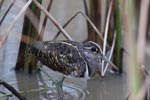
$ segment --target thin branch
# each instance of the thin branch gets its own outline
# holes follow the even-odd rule
[[[86,0],[83,0],[83,1],[85,12],[86,15],[89,16],[88,11],[87,3]]]
[[[47,16],[45,16],[42,26],[40,33],[38,37],[38,40],[41,40],[43,38],[45,29],[47,22]],[[54,0],[50,0],[49,5],[48,3],[47,11],[50,11],[53,1]]]
[[[41,9],[48,17],[56,27],[60,30],[61,30],[61,31],[66,38],[70,40],[73,40],[69,35],[63,28],[56,20],[47,10],[46,11],[44,7],[42,7],[42,5],[40,3],[35,0],[32,1],[36,4],[34,5],[36,5],[40,8],[38,9]]]
[[[113,0],[111,0],[110,6],[108,12],[106,23],[104,37],[103,48],[103,52],[104,56],[106,52],[106,46],[108,34],[108,31],[110,19],[111,12],[112,10]]]
[[[4,34],[2,38],[0,40],[0,49],[2,47],[6,40],[11,31],[15,25],[17,21],[20,17],[26,10],[28,7],[32,2],[32,0],[29,0],[21,10],[17,16],[15,18],[8,29]]]
[[[14,4],[16,0],[13,0],[10,5],[6,12],[5,13],[0,21],[0,27],[1,25],[4,20],[4,19]]]
[[[98,35],[101,39],[103,42],[104,40],[104,39],[102,35],[97,28],[93,23],[88,17],[88,16],[84,14],[84,13],[80,11],[83,16],[89,23]]]
[[[65,28],[77,15],[81,12],[78,12],[68,20],[63,26],[63,28]],[[59,31],[55,36],[53,39],[53,40],[57,40],[55,39],[60,35],[61,31]]]
[[[76,16],[80,14],[85,18],[95,31],[102,40],[104,40],[102,35],[97,28],[93,23],[88,17],[89,16],[85,15],[82,11],[80,11],[78,12],[67,21],[63,26],[64,29]],[[60,33],[60,31],[59,31],[54,38],[54,40],[57,38]],[[108,46],[109,48],[109,45]]]
[[[110,60],[112,56],[114,50],[116,38],[116,32],[114,32],[114,36],[112,46],[110,52],[110,54],[108,60]],[[108,68],[108,65],[110,64],[107,63],[105,68],[102,74],[102,76],[104,76]]]
[[[111,0],[111,1],[108,12],[106,23],[105,32],[104,36],[103,49],[103,55],[105,55],[106,51],[107,46],[106,48],[106,46],[108,34],[108,30],[109,26],[110,17],[112,9],[113,1],[115,0]],[[104,60],[102,60],[102,70],[101,70],[103,74],[104,68]]]

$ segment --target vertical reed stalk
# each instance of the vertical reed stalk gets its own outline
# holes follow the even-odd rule
[[[124,39],[127,47],[127,49],[129,52],[130,56],[126,59],[127,61],[125,65],[125,66],[127,69],[127,76],[128,80],[129,90],[130,91],[132,92],[131,99],[132,100],[138,100],[138,94],[140,86],[140,72],[139,67],[137,61],[137,57],[136,36],[137,23],[135,22],[137,22],[136,18],[137,20],[135,13],[135,4],[134,0],[126,0],[122,2],[125,2],[121,4],[125,4],[123,24],[125,34],[125,38],[127,39]]]
[[[30,6],[29,7],[31,10],[32,12],[28,12],[31,11],[29,10],[30,9],[26,10],[26,13],[28,16],[25,16],[23,26],[23,30],[22,34],[23,34],[21,38],[22,39],[24,38],[24,34],[26,36],[32,37],[30,38],[25,42],[27,43],[25,43],[21,41],[19,49],[19,52],[17,61],[16,65],[15,70],[19,70],[24,69],[27,71],[31,72],[30,67],[31,69],[35,69],[37,61],[35,60],[30,60],[34,57],[26,55],[25,54],[28,47],[29,42],[34,41],[37,39],[38,33],[39,24],[40,16],[40,12],[41,12],[39,8],[32,2]],[[28,68],[28,67],[29,61],[32,61],[32,64],[29,65],[33,65]],[[43,1],[41,0],[37,0],[41,3]],[[31,18],[35,18],[34,19],[30,19],[29,20],[29,16]],[[34,25],[36,22],[36,28]],[[32,21],[30,20],[33,20],[33,22],[32,24]],[[35,19],[36,19],[38,20],[34,20]],[[23,59],[24,58],[26,59]]]
[[[122,26],[121,23],[122,25],[121,18],[121,10],[120,12],[121,9],[120,8],[121,4],[120,6],[120,2],[121,1],[117,0],[116,1],[115,5],[116,3],[115,7],[116,5],[115,12],[116,10],[115,15],[115,20],[116,34],[116,39],[114,53],[114,59],[113,60],[115,65],[119,67],[119,72],[122,73],[122,61],[123,59],[122,52],[123,54],[122,49],[122,39],[121,32],[122,28],[120,27]]]
[[[90,6],[90,7],[89,11],[90,9],[89,16],[92,21],[96,26],[99,30],[100,32],[101,26],[101,0],[90,0],[90,4],[89,2]],[[88,27],[89,29],[88,30],[89,34],[88,32],[88,40],[90,40],[100,43],[102,43],[102,41],[100,41],[99,37],[98,37],[96,33],[95,35],[95,33],[89,25]]]

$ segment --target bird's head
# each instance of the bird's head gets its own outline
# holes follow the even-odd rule
[[[85,55],[88,62],[91,73],[91,77],[92,76],[97,72],[101,75],[102,60],[103,60],[108,63],[111,67],[117,70],[119,69],[111,62],[111,61],[107,59],[107,57],[103,55],[102,50],[100,46],[100,45],[97,44],[97,43],[90,41],[86,41],[88,42],[84,42],[83,45],[83,51]]]

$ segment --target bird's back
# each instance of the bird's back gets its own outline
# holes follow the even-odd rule
[[[54,42],[50,41],[40,42],[32,43],[30,47],[31,54],[32,52],[37,58],[39,60],[45,65],[55,71],[61,72],[62,73],[66,75],[69,75],[77,77],[84,77],[84,74],[86,70],[87,65],[88,66],[86,61],[85,60],[85,59],[81,50],[82,44],[73,41],[69,41],[65,40],[67,41],[56,41]]]

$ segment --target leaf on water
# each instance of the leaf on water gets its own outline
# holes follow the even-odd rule
[[[8,36],[8,34],[4,34],[0,39],[0,48],[3,46]]]

